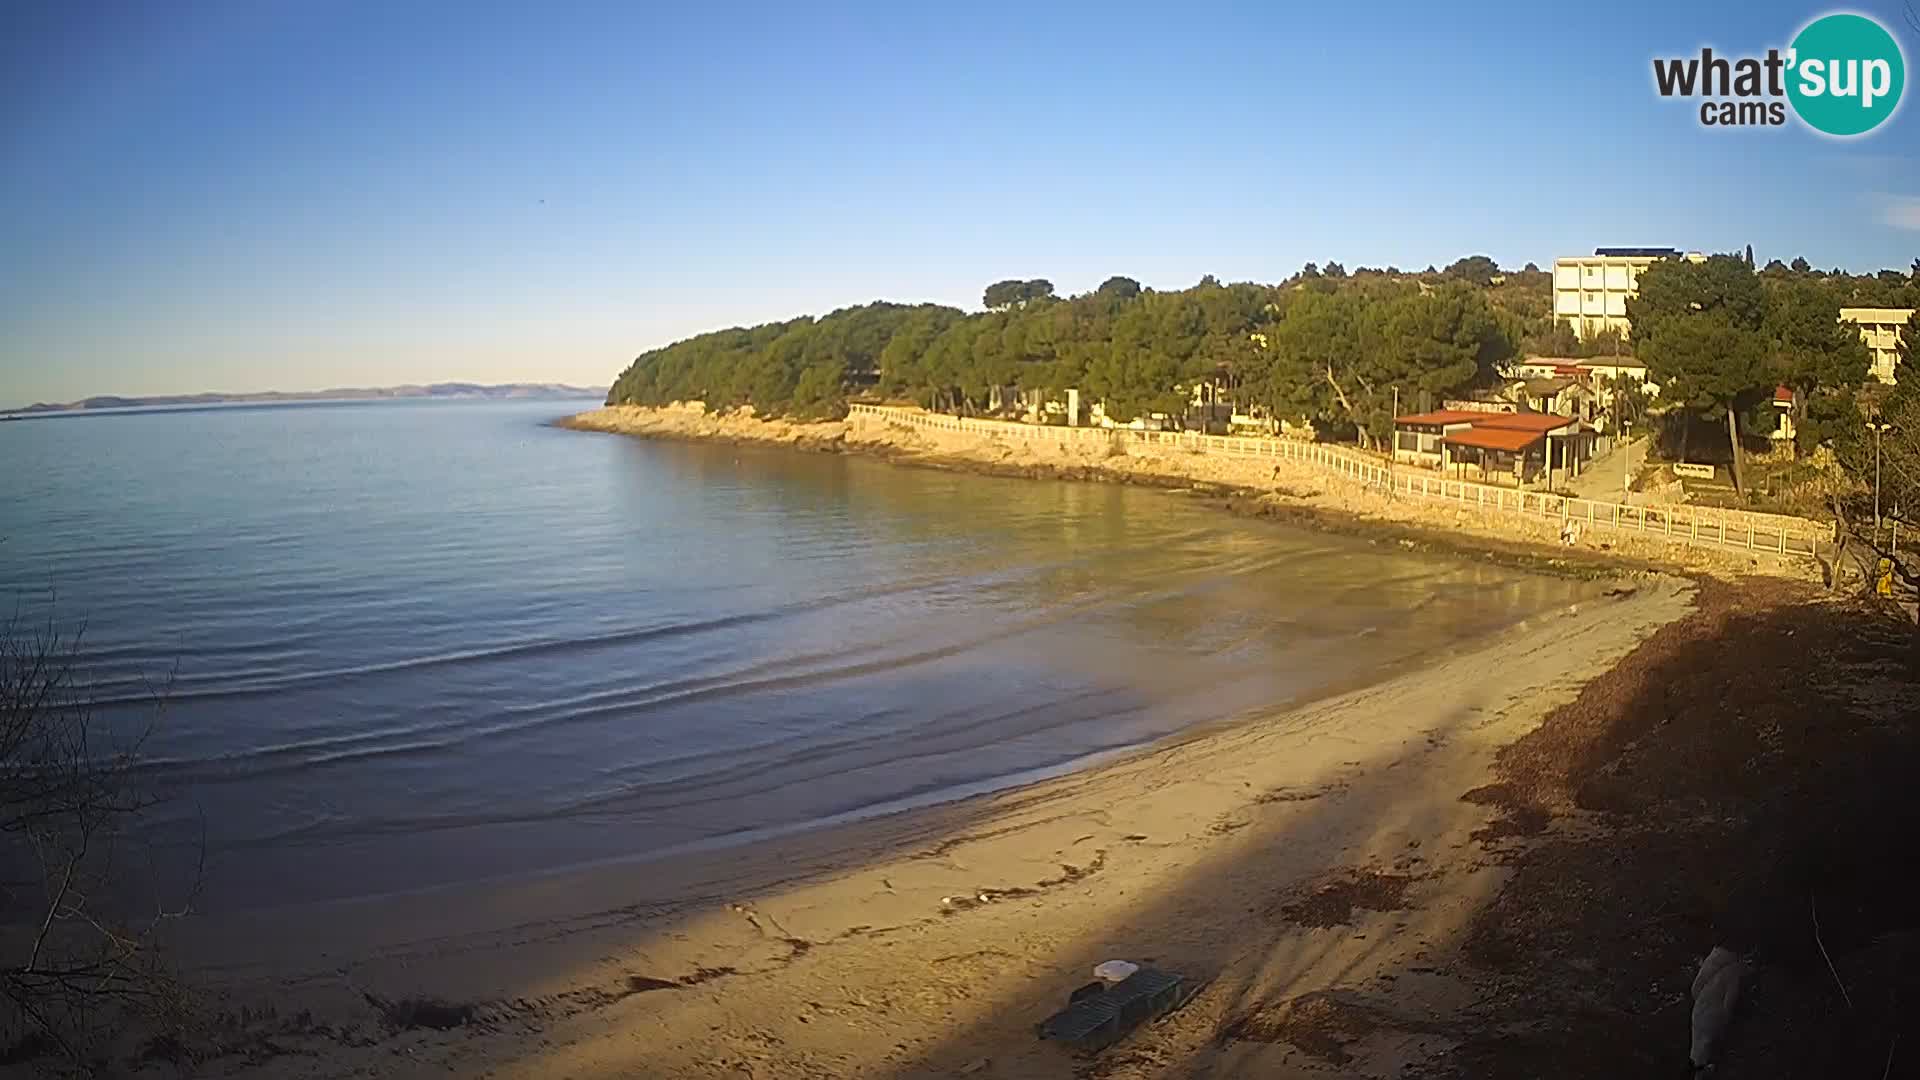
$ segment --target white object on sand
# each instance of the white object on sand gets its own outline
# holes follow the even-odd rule
[[[1731,1020],[1737,1002],[1744,965],[1738,954],[1722,946],[1716,946],[1703,961],[1692,985],[1692,1037],[1689,1060],[1696,1069],[1707,1067],[1718,1048],[1720,1040]]]
[[[1113,986],[1124,980],[1139,970],[1138,965],[1124,960],[1115,959],[1103,962],[1093,968],[1093,974],[1108,985]]]

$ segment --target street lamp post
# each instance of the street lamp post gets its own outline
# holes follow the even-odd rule
[[[1621,445],[1620,450],[1623,462],[1622,475],[1622,505],[1631,505],[1631,459],[1629,431],[1623,423],[1621,429]]]
[[[1876,536],[1882,524],[1881,507],[1881,435],[1891,429],[1893,425],[1885,422],[1870,422],[1868,426],[1874,432],[1874,524]]]
[[[1398,432],[1397,428],[1399,389],[1396,384],[1392,389],[1392,406],[1393,422],[1390,434],[1390,450],[1387,471],[1388,480],[1387,495],[1389,499],[1395,498],[1395,468],[1398,450]]]

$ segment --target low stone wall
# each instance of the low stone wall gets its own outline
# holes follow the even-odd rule
[[[1485,516],[1489,522],[1519,520],[1547,523],[1552,540],[1571,534],[1603,534],[1693,548],[1715,548],[1815,561],[1831,537],[1831,527],[1801,518],[1681,505],[1631,505],[1448,479],[1429,469],[1389,465],[1385,459],[1343,447],[1285,439],[1114,429],[1054,427],[962,418],[893,407],[853,405],[849,422],[886,424],[910,430],[958,434],[1033,446],[1052,446],[1064,451],[1098,449],[1111,456],[1168,451],[1307,467],[1399,500],[1438,504],[1443,514]],[[1540,539],[1538,527],[1514,527],[1528,539]]]
[[[1826,550],[1820,524],[1787,518],[1783,528],[1748,527],[1731,516],[1689,507],[1635,507],[1444,479],[1435,472],[1403,465],[1389,470],[1385,460],[1348,448],[1282,438],[1253,438],[1022,424],[955,417],[909,409],[855,404],[844,420],[821,422],[758,419],[743,411],[713,415],[696,404],[657,409],[615,405],[564,420],[565,426],[651,438],[692,439],[776,445],[831,452],[856,452],[999,474],[1105,480],[1168,487],[1208,487],[1247,493],[1267,501],[1256,512],[1325,514],[1356,522],[1430,529],[1470,537],[1601,550],[1661,565],[1720,574],[1763,573],[1813,580],[1819,576],[1814,552]]]

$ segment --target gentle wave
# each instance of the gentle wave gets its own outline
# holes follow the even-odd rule
[[[226,699],[268,696],[374,676],[428,672],[432,670],[589,651],[750,626],[855,603],[922,591],[930,583],[918,581],[871,589],[866,592],[815,598],[769,609],[672,624],[626,629],[597,634],[508,643],[437,655],[413,657],[387,662],[308,672],[263,681],[169,690],[164,696],[164,704],[174,705]],[[109,707],[152,704],[151,695],[106,695],[90,698],[94,706]],[[97,658],[150,660],[151,648],[130,647],[115,654],[97,653]],[[230,648],[180,651],[181,657],[233,654]],[[261,752],[327,745],[332,739],[294,746],[265,748]]]
[[[172,770],[176,779],[196,783],[255,778],[294,770],[317,769],[361,760],[447,751],[495,738],[519,735],[616,716],[633,716],[654,710],[743,695],[801,689],[907,668],[955,656],[1067,616],[1063,613],[1030,619],[1013,629],[998,629],[941,646],[785,674],[767,674],[825,658],[840,658],[858,653],[829,653],[762,664],[739,670],[562,700],[501,708],[497,715],[522,717],[510,722],[475,723],[464,717],[402,730],[380,730],[260,748],[212,759],[153,758],[143,763],[143,768]],[[292,761],[254,767],[244,771],[230,770],[233,766],[303,754],[316,750],[330,751]],[[441,732],[456,733],[440,740],[417,738]],[[222,771],[195,769],[209,764],[230,767]],[[411,741],[392,743],[396,737]]]
[[[1510,590],[1519,574],[1236,518],[1172,493],[896,469],[851,458],[589,437],[542,426],[565,410],[533,403],[119,417],[113,423],[0,425],[0,457],[36,465],[0,474],[10,542],[0,546],[0,584],[19,610],[84,620],[78,655],[109,725],[159,720],[141,776],[156,791],[182,795],[155,828],[176,828],[203,807],[216,876],[208,893],[262,903],[324,898],[550,867],[556,860],[631,857],[979,790],[1315,690],[1553,602],[1553,590]]]
[[[697,677],[555,700],[503,706],[495,715],[517,719],[485,724],[464,716],[407,727],[377,729],[271,745],[207,758],[154,757],[142,763],[144,769],[169,771],[180,783],[205,783],[248,779],[310,768],[323,768],[374,758],[414,756],[453,749],[492,739],[734,696],[801,689],[934,662],[1061,621],[1080,617],[1116,601],[1101,595],[1030,614],[1010,629],[1003,625],[941,646],[844,662],[849,654],[839,650],[810,653]],[[562,641],[527,643],[451,657],[413,659],[375,668],[348,669],[337,678],[513,659],[578,648],[590,649],[745,626],[893,595],[924,592],[929,582],[914,581],[849,596],[823,597],[764,612]],[[1221,586],[1208,579],[1185,590],[1160,590],[1128,598],[1128,604],[1164,601]],[[1226,566],[1229,575],[1272,564],[1272,557],[1243,557]],[[1065,561],[1043,568],[1027,567],[1014,576],[1004,572],[969,579],[974,584],[1068,566]],[[203,699],[271,694],[273,689],[226,690],[195,695]],[[300,684],[335,681],[316,674],[298,680]]]

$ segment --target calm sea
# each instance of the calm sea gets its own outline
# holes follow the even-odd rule
[[[29,623],[84,630],[77,661],[104,716],[120,727],[145,723],[163,696],[143,778],[170,796],[145,835],[156,844],[206,830],[210,908],[330,899],[707,845],[993,786],[1204,723],[1271,708],[1368,675],[1582,594],[1577,584],[1236,518],[1176,494],[1113,486],[996,479],[888,466],[855,458],[625,439],[546,426],[590,402],[335,404],[46,419],[0,425],[0,583],[7,608]]]

